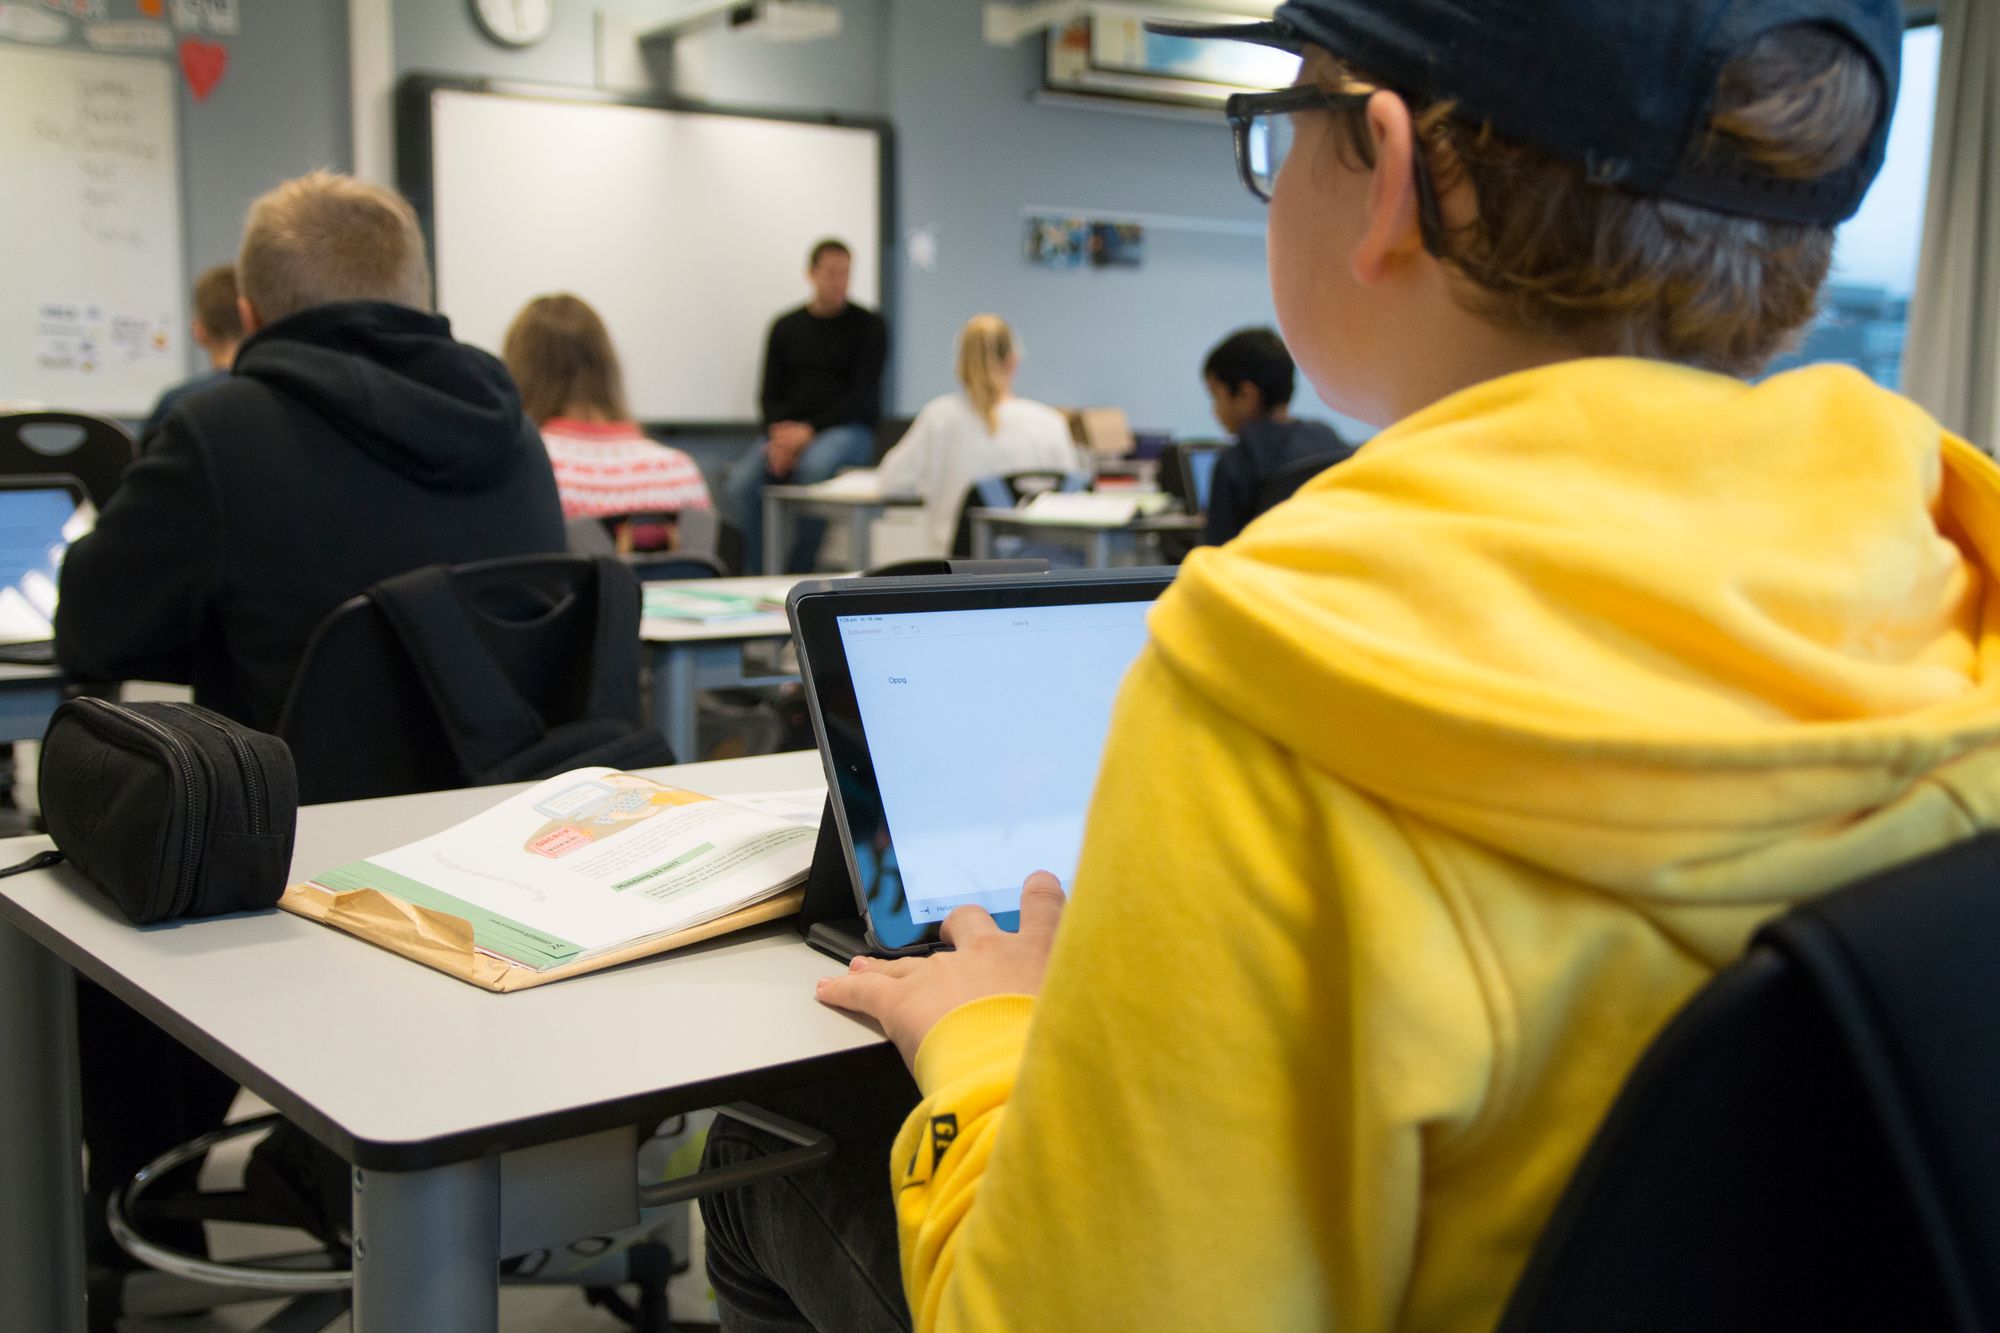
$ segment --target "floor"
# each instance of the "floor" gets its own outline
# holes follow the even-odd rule
[[[573,1287],[510,1287],[500,1290],[500,1333],[620,1333],[629,1326],[603,1309],[588,1306],[582,1293]],[[169,1318],[128,1317],[119,1322],[120,1333],[248,1333],[281,1307],[278,1302],[239,1305],[207,1315]],[[698,1323],[715,1319],[703,1270],[699,1216],[691,1215],[693,1262],[688,1273],[675,1278],[669,1287],[669,1308],[675,1320]],[[209,1227],[211,1255],[224,1261],[299,1248],[298,1234],[266,1229],[226,1225]],[[203,1188],[230,1188],[240,1179],[248,1148],[247,1142],[229,1144],[212,1154],[203,1174]],[[241,1092],[231,1112],[232,1120],[260,1114],[269,1109],[251,1093]],[[345,1314],[324,1327],[319,1333],[345,1333],[352,1325]]]

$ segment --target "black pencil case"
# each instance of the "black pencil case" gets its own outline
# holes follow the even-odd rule
[[[287,885],[296,824],[297,788],[292,758],[286,743],[189,703],[119,703],[80,697],[57,708],[45,734],[38,773],[43,820],[59,851],[138,924],[272,907]]]

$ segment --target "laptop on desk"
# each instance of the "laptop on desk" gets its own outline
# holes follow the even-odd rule
[[[54,661],[53,626],[61,563],[69,546],[92,528],[95,516],[80,482],[71,476],[0,477],[0,664],[49,665]]]
[[[1117,689],[1147,638],[1146,612],[1174,575],[1168,568],[994,577],[890,578],[812,582],[793,589],[788,606],[829,788],[829,807],[801,922],[810,944],[834,956],[923,953],[937,947],[939,925],[959,905],[983,905],[1006,930],[1016,928],[1021,883],[1032,870],[1047,869],[1068,883],[1075,873],[1086,815]]]

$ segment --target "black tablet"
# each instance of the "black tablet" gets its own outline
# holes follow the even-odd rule
[[[852,579],[800,584],[787,600],[843,855],[871,950],[914,953],[934,946],[942,919],[964,903],[985,906],[1007,930],[1016,927],[1021,882],[1038,868],[1072,879],[1116,691],[1147,639],[1147,611],[1174,576],[1170,568],[1013,576]]]

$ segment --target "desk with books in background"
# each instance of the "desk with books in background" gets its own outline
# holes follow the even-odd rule
[[[784,576],[649,582],[645,587],[640,634],[652,661],[653,716],[678,761],[698,759],[698,695],[700,690],[772,686],[797,681],[796,667],[785,651],[791,637],[785,609],[785,596],[804,576]],[[755,645],[768,649],[764,658],[746,662],[746,650]]]

